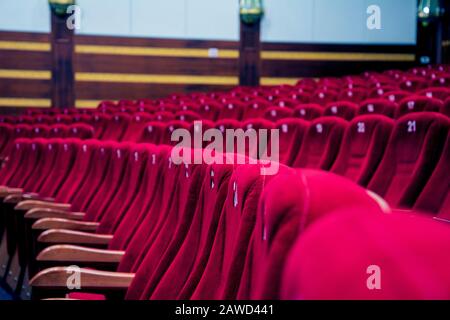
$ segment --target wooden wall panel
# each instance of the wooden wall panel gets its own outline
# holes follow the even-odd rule
[[[76,94],[78,105],[83,106],[104,99],[158,98],[174,93],[229,90],[238,80],[239,43],[228,41],[211,41],[85,36],[77,35],[75,39],[75,52]],[[416,47],[412,46],[375,46],[296,44],[281,43],[262,43],[262,78],[273,83],[295,80],[304,77],[337,76],[360,73],[366,70],[375,70],[379,71],[392,68],[406,69],[414,65]],[[40,99],[39,103],[44,104],[50,99],[50,82],[46,75],[39,74],[35,80],[18,77],[2,77],[2,71],[19,70],[27,70],[27,73],[51,71],[50,38],[48,34],[0,32],[0,98],[13,98]],[[179,83],[185,76],[191,77],[188,85]],[[20,49],[5,48],[12,44],[18,44]],[[347,61],[349,57],[356,60]]]
[[[75,68],[77,72],[124,73],[151,74],[188,75],[213,75],[236,76],[237,72],[237,59],[218,59],[196,58],[160,57],[155,57],[137,56],[133,57],[120,55],[77,54],[75,60]]]

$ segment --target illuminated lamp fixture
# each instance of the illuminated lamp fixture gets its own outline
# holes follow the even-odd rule
[[[68,15],[67,10],[70,6],[75,5],[75,0],[48,0],[49,4],[52,11],[54,13],[58,16],[64,16]]]
[[[246,24],[251,25],[259,22],[263,16],[264,12],[262,0],[240,0],[240,13],[241,21]]]

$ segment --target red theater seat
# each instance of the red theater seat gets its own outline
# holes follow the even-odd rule
[[[290,109],[283,107],[271,107],[267,109],[266,110],[264,116],[265,119],[275,122],[281,119],[286,118],[292,117],[294,113],[294,111]]]
[[[398,91],[392,91],[385,93],[382,97],[389,100],[389,101],[398,103],[405,98],[411,95],[412,94],[406,91],[396,90]]]
[[[397,104],[388,100],[384,99],[370,99],[362,102],[360,106],[358,114],[360,115],[371,114],[379,114],[384,115],[388,117],[393,118],[397,107]]]
[[[221,109],[219,113],[218,119],[230,119],[241,120],[245,109],[245,105],[242,103],[238,101],[234,100],[226,100],[223,104]]]
[[[323,117],[313,120],[303,140],[301,148],[292,165],[295,167],[304,168],[315,168],[325,170],[331,169],[339,150],[340,145],[344,132],[348,125],[347,121],[336,117]]]
[[[450,89],[448,88],[443,87],[433,88],[434,87],[430,88],[424,89],[419,92],[418,91],[418,95],[425,96],[425,97],[439,99],[443,101],[448,98],[450,97]]]
[[[432,175],[420,195],[415,204],[414,209],[415,210],[433,214],[438,214],[438,217],[446,220],[450,222],[450,187],[448,174],[450,171],[450,134],[449,134],[441,157]]]
[[[450,117],[450,98],[447,98],[443,106],[442,105],[441,113],[449,117]]]
[[[166,126],[166,124],[162,122],[150,122],[148,123],[147,123],[139,139],[138,140],[139,142],[143,142],[155,144],[159,144],[163,143],[163,138]]]
[[[264,100],[260,99],[255,99],[249,101],[247,106],[244,111],[243,119],[251,119],[262,118],[267,108],[269,108],[271,104]]]
[[[309,126],[309,122],[301,119],[291,118],[282,119],[275,123],[275,128],[279,130],[279,162],[285,165],[291,165],[300,149],[304,136]]]
[[[359,208],[339,210],[320,221],[299,237],[290,254],[283,275],[282,299],[323,300],[390,300],[395,299],[406,300],[437,299],[448,300],[450,296],[450,275],[448,271],[449,256],[444,254],[445,250],[450,250],[450,239],[449,226],[432,220],[400,214],[383,214],[360,206]]]
[[[339,154],[330,172],[332,172],[348,178],[363,186],[367,186],[371,178],[375,172],[384,154],[392,129],[394,125],[394,121],[382,115],[368,115],[356,117],[352,120],[344,136]]]
[[[443,103],[437,99],[418,96],[412,96],[404,99],[399,102],[399,106],[396,111],[395,118],[399,118],[404,115],[413,112],[420,112],[424,111],[435,112],[439,112],[442,107]]]
[[[328,103],[324,111],[323,116],[331,116],[340,117],[348,121],[354,118],[354,117],[358,111],[359,107],[358,105],[352,102],[342,101],[340,101],[336,102]]]
[[[436,113],[413,113],[405,116],[397,121],[384,155],[383,159],[368,186],[368,188],[386,199],[389,204],[396,207],[402,207],[411,208],[428,180],[438,160],[449,129],[450,123],[446,117]]]
[[[294,109],[294,117],[300,118],[306,120],[312,120],[321,117],[323,114],[324,108],[317,104],[301,104]]]
[[[409,77],[401,82],[400,85],[400,89],[403,90],[411,92],[416,92],[421,89],[425,88],[427,85],[427,81],[421,78],[417,77]]]

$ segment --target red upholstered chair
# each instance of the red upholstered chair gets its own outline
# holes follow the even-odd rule
[[[213,101],[208,101],[206,102],[201,104],[201,105],[198,112],[199,112],[203,119],[207,119],[213,121],[217,119],[221,106],[217,103]]]
[[[260,165],[241,165],[236,168],[230,179],[224,210],[221,215],[213,244],[203,272],[195,285],[183,289],[178,298],[198,300],[202,299],[225,299],[235,294],[241,277],[250,240],[254,226],[259,196],[264,186],[271,178],[270,176],[264,177],[260,175]]]
[[[324,106],[328,103],[335,101],[338,99],[338,94],[336,91],[328,90],[319,90],[310,98],[310,103],[315,103]]]
[[[404,115],[409,113],[426,111],[433,112],[439,112],[442,107],[443,103],[437,99],[418,96],[411,96],[404,99],[399,102],[399,106],[396,111],[395,116],[397,119]]]
[[[368,188],[386,199],[388,203],[395,207],[400,207],[411,208],[430,177],[439,159],[450,125],[448,118],[437,113],[428,113],[424,112],[409,114],[397,120],[396,124],[387,147],[383,158],[376,172],[368,185]]]
[[[276,300],[281,298],[282,272],[291,249],[299,235],[303,233],[337,209],[349,209],[356,206],[363,206],[367,210],[381,211],[380,203],[375,200],[366,190],[345,179],[335,175],[321,171],[299,169],[278,175],[268,182],[262,193],[256,217],[256,222],[246,260],[237,295],[237,300],[260,299]]]
[[[444,101],[448,98],[450,97],[450,89],[446,87],[434,87],[430,88],[424,89],[417,93],[418,95],[423,96],[430,98],[440,99],[440,100]]]
[[[130,122],[123,136],[122,141],[128,141],[137,142],[141,135],[148,122],[152,121],[154,117],[147,113],[138,112],[140,113],[137,113],[133,114]]]
[[[441,87],[448,88],[450,85],[450,75],[446,74],[442,74],[444,75],[439,76],[435,79],[432,81],[431,85],[434,87]]]
[[[250,157],[254,159],[259,159],[265,155],[265,154],[270,155],[272,138],[271,135],[272,134],[271,130],[274,129],[274,124],[270,121],[263,119],[251,119],[242,123],[242,128],[246,133],[248,129],[249,130],[255,130],[256,136],[256,144],[252,144],[251,142],[245,141],[245,156]],[[240,152],[239,145],[235,145],[238,147],[237,152]],[[261,142],[261,139],[266,140]],[[263,148],[264,145],[267,148]]]
[[[218,116],[218,119],[230,119],[241,120],[245,109],[245,105],[239,101],[235,100],[230,100],[228,101],[227,101],[223,104]]]
[[[332,172],[350,179],[363,186],[367,186],[382,159],[394,125],[394,121],[382,115],[368,115],[364,116],[359,116],[353,119],[350,123],[343,138],[342,144],[337,158],[330,172]]]
[[[3,149],[11,142],[13,136],[14,130],[14,126],[10,124],[6,123],[0,123],[0,157],[1,157]]]
[[[296,117],[305,120],[312,120],[321,117],[323,114],[324,108],[321,106],[317,104],[302,104],[297,106],[294,110],[294,117]]]
[[[388,117],[393,118],[397,107],[397,103],[381,98],[379,99],[370,99],[366,100],[361,103],[359,108],[358,115],[375,114],[379,114],[384,115]]]
[[[416,77],[408,77],[407,79],[403,80],[400,84],[400,89],[403,90],[411,92],[416,92],[426,87],[428,83],[425,79],[420,78]]]
[[[264,100],[260,99],[253,99],[248,102],[247,106],[244,111],[243,118],[243,120],[261,118],[263,117],[266,110],[268,108],[272,105],[271,104]]]
[[[79,123],[68,125],[69,129],[67,137],[76,138],[78,138],[82,140],[91,139],[94,137],[94,131],[93,127],[86,124]]]
[[[33,125],[33,128],[30,136],[33,137],[37,138],[42,137],[48,137],[50,132],[50,128],[52,128],[48,125],[41,124],[43,125]]]
[[[353,89],[348,89],[341,92],[338,97],[338,100],[359,103],[364,100],[368,97],[368,93],[366,88],[351,88]]]
[[[321,117],[323,118],[318,118],[311,122],[311,124],[303,140],[301,148],[292,165],[295,167],[304,168],[315,168],[325,170],[330,170],[337,156],[344,133],[348,125],[347,121],[336,117]]]
[[[177,112],[175,115],[175,119],[181,121],[192,122],[197,120],[201,120],[202,117],[196,112],[192,111],[180,111],[182,112]]]
[[[358,111],[359,107],[358,105],[352,102],[342,101],[336,101],[338,102],[334,102],[327,104],[323,114],[323,116],[331,116],[340,117],[344,119],[349,121],[354,118],[354,117]]]
[[[167,123],[162,137],[162,143],[168,145],[175,145],[180,143],[176,141],[172,141],[172,135],[175,130],[180,129],[184,129],[188,131],[189,131],[189,123],[188,123],[184,121],[175,120]]]
[[[370,90],[369,95],[368,93],[368,98],[381,98],[383,97],[385,93],[394,91],[398,90],[398,87],[391,85],[382,85],[384,86],[374,88]]]
[[[271,107],[265,110],[264,117],[266,119],[275,122],[281,119],[285,118],[289,118],[293,116],[294,112],[292,109],[290,109],[283,107]]]
[[[173,299],[177,298],[182,299],[187,299],[186,292],[191,292],[198,282],[202,275],[217,233],[218,223],[222,217],[224,204],[226,200],[229,183],[233,170],[233,165],[211,165],[207,169],[201,192],[199,196],[199,202],[192,221],[191,227],[185,239],[173,261],[164,273],[152,292],[148,297],[155,300]]]
[[[450,117],[450,98],[447,98],[440,112],[445,115],[449,117]]]
[[[400,214],[381,214],[362,206],[357,208],[339,210],[320,221],[300,236],[290,253],[283,275],[282,299],[324,300],[410,300],[437,299],[448,300],[450,296],[449,256],[444,254],[445,250],[450,250],[450,234],[448,225],[427,219]]]
[[[63,114],[59,114],[54,117],[54,123],[57,124],[72,124],[73,122],[73,118],[72,116]]]
[[[309,122],[301,119],[291,118],[286,118],[280,120],[275,123],[275,128],[279,130],[279,162],[285,165],[289,165],[293,162],[300,150],[303,139],[306,132],[309,126]]]
[[[394,102],[398,103],[405,98],[411,95],[412,94],[406,91],[398,90],[396,91],[394,91],[386,92],[382,97],[392,102]]]
[[[45,115],[40,115],[35,118],[32,116],[25,115],[21,115],[16,118],[16,123],[19,124],[30,124],[28,125],[35,123],[39,117],[43,117]],[[41,123],[43,123],[42,121]]]
[[[125,113],[120,113],[112,116],[112,118],[107,125],[102,135],[102,140],[121,141],[126,133],[127,129],[131,122],[131,116]]]
[[[163,121],[166,122],[174,120],[175,118],[174,114],[172,112],[164,111],[158,111],[160,112],[156,112],[154,115],[155,120],[159,121]]]
[[[432,175],[422,191],[414,206],[414,211],[421,211],[435,215],[437,214],[438,217],[447,221],[450,221],[450,204],[449,179],[448,172],[450,172],[450,134],[449,134],[443,151],[439,161],[436,166]]]
[[[148,123],[147,123],[141,134],[140,138],[137,140],[140,142],[151,143],[157,145],[163,143],[163,138],[166,128],[166,123],[157,121],[152,121]]]
[[[50,128],[50,130],[48,136],[50,138],[64,138],[68,136],[70,130],[68,125],[62,124],[58,124],[56,125],[52,125]]]
[[[29,122],[27,123],[45,124],[50,125],[54,123],[55,121],[55,117],[51,115],[47,115],[43,114],[42,115],[38,115],[34,120],[33,122]]]

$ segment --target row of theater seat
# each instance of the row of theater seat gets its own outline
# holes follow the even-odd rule
[[[445,115],[443,100],[448,89],[426,89],[418,99],[419,90],[431,86],[447,87],[447,65],[401,72],[395,70],[336,79],[302,80],[295,86],[247,88],[239,87],[227,93],[176,95],[158,100],[104,102],[95,110],[30,110],[28,116],[4,117],[0,129],[4,162],[0,174],[0,258],[4,267],[0,276],[18,295],[27,296],[27,277],[32,277],[33,298],[64,296],[68,293],[67,280],[75,265],[81,267],[82,290],[68,296],[75,299],[180,299],[449,298],[448,258],[441,253],[449,246],[450,201],[448,176],[450,161],[450,120]],[[174,129],[185,129],[192,135],[215,127],[225,135],[227,129],[279,129],[280,171],[274,176],[262,176],[266,163],[236,165],[237,159],[249,163],[250,159],[235,153],[217,154],[220,158],[233,160],[234,164],[175,163],[171,155]],[[44,121],[56,127],[85,123],[90,133],[79,138],[93,137],[101,140],[79,140],[69,133],[55,136],[41,127]],[[383,291],[370,291],[361,276],[375,262],[383,269]],[[311,103],[311,97],[320,99],[319,114],[307,118],[294,103]],[[374,90],[390,94],[377,105],[374,100],[357,105]],[[257,158],[263,150],[246,143],[245,154]],[[349,282],[347,291],[327,289],[326,284]],[[346,102],[336,102],[326,106],[330,97],[337,100],[338,91],[347,96]],[[182,152],[196,158],[206,151],[184,148]],[[394,104],[405,97],[421,103],[406,103]],[[396,251],[395,259],[385,260],[387,253]],[[235,104],[245,108],[234,117]],[[410,265],[420,255],[425,263]],[[247,118],[241,115],[246,112],[260,112]],[[256,102],[264,106],[259,111],[251,105]],[[410,271],[407,276],[398,277],[406,267]],[[17,129],[26,128],[27,134],[19,135]],[[348,252],[366,252],[352,257]],[[269,155],[276,149],[269,143]],[[332,271],[322,266],[336,266]]]
[[[19,139],[12,158],[26,158],[26,163],[9,162],[8,171],[1,171],[3,180],[21,178],[25,184],[22,189],[2,188],[3,203],[2,207],[6,220],[8,253],[11,257],[17,251],[20,268],[29,268],[34,298],[50,297],[70,292],[66,285],[75,265],[83,268],[75,270],[81,274],[81,290],[68,294],[70,299],[247,299],[315,298],[323,282],[313,274],[322,271],[301,268],[301,276],[295,270],[297,264],[305,263],[301,257],[305,253],[296,246],[307,246],[311,238],[317,237],[317,226],[329,216],[348,224],[348,211],[355,211],[367,223],[401,227],[409,240],[420,225],[434,236],[425,241],[432,246],[449,237],[448,226],[418,218],[412,224],[409,217],[396,212],[396,218],[385,218],[390,208],[378,198],[347,180],[325,172],[294,169],[282,166],[278,174],[271,176],[260,175],[263,164],[178,164],[171,160],[171,147],[142,144],[70,140]],[[430,259],[422,265],[421,274],[429,282],[418,287],[420,281],[410,276],[384,283],[386,290],[381,292],[358,292],[365,283],[349,283],[356,288],[341,296],[337,292],[319,291],[323,297],[332,298],[350,296],[374,298],[402,298],[406,292],[410,297],[448,298],[448,282],[439,282],[446,271],[444,267],[434,267],[433,262],[447,261],[435,252],[421,252],[422,246],[411,243],[409,257],[419,253]],[[395,261],[384,264],[386,277],[392,277],[408,263]],[[181,149],[193,162],[198,155],[193,149]],[[310,275],[318,285],[308,289],[304,274]],[[403,239],[399,237],[389,243],[390,248],[401,248]],[[224,153],[223,158],[237,162],[239,155]],[[52,178],[42,182],[38,172]],[[375,249],[373,255],[382,254],[383,250]],[[396,235],[400,230],[394,230],[387,234]],[[339,237],[337,241],[345,241],[347,237]],[[373,241],[373,233],[366,241]],[[407,291],[412,285],[414,292]]]
[[[114,122],[109,124],[99,138],[108,139],[115,136],[117,140],[127,140],[157,144],[175,145],[179,142],[172,141],[172,133],[177,129],[189,130],[193,138],[198,130],[204,132],[211,128],[217,128],[225,135],[227,129],[243,129],[268,130],[268,152],[272,157],[270,129],[279,129],[278,161],[292,167],[320,169],[333,172],[348,178],[386,198],[389,203],[395,207],[412,208],[435,168],[439,168],[439,158],[444,165],[449,156],[443,151],[448,132],[449,119],[437,113],[420,112],[407,115],[395,121],[380,115],[368,115],[356,117],[349,123],[343,119],[335,117],[321,117],[308,122],[300,119],[292,118],[282,119],[275,123],[262,119],[249,120],[243,123],[233,120],[224,120],[215,122],[205,121],[190,124],[184,121],[154,122],[136,122],[135,126],[119,126],[125,122]],[[447,191],[443,183],[442,198],[438,197],[433,201],[427,201],[420,206],[421,210],[444,214],[450,210],[449,204],[445,197]],[[401,175],[412,179],[409,186],[403,182],[392,188],[388,187],[402,179],[393,168],[401,165],[408,167]],[[247,155],[256,158],[266,152],[246,142],[245,151]],[[2,151],[4,157],[12,147],[11,139],[5,135]],[[86,138],[90,136],[91,130],[81,130],[82,125],[77,125],[78,133],[87,132]],[[237,149],[227,150],[227,143],[224,137],[222,151],[236,152]],[[433,126],[442,127],[441,131],[433,133]],[[404,193],[414,185],[417,190]],[[434,190],[438,187],[433,184],[430,188]],[[56,125],[50,132],[61,127]],[[402,154],[402,160],[395,154]],[[204,142],[203,148],[208,144]],[[394,178],[394,182],[388,180]]]
[[[24,125],[26,124],[13,125],[2,123],[0,126],[0,158],[3,159],[9,155],[15,139],[24,137],[29,138],[35,137],[50,138],[69,138],[90,139],[94,137],[94,127],[81,123],[69,125]]]
[[[141,118],[145,121],[156,120],[179,120],[192,121],[201,119],[214,121],[218,119],[232,119],[236,120],[262,118],[273,121],[288,117],[296,117],[309,120],[322,116],[337,116],[350,120],[357,115],[370,114],[382,114],[392,118],[398,118],[408,113],[426,111],[440,112],[446,115],[450,115],[450,89],[442,88],[436,88],[442,91],[442,99],[434,98],[429,90],[426,96],[407,96],[397,103],[386,99],[374,99],[366,100],[359,104],[347,101],[340,101],[329,103],[324,107],[316,104],[301,104],[284,100],[278,101],[277,105],[255,100],[248,103],[244,103],[234,100],[229,101],[227,105],[222,107],[216,103],[200,103],[178,106],[174,105],[133,107],[133,106],[105,106],[100,105],[99,110],[90,110],[89,114],[105,112],[113,115],[129,115]],[[3,117],[2,121],[7,123],[42,124],[64,123],[68,124],[80,122],[93,122],[93,118],[83,114],[88,111],[82,110],[79,114],[50,116],[45,114],[25,115],[17,117]],[[392,93],[393,97],[399,94]]]

